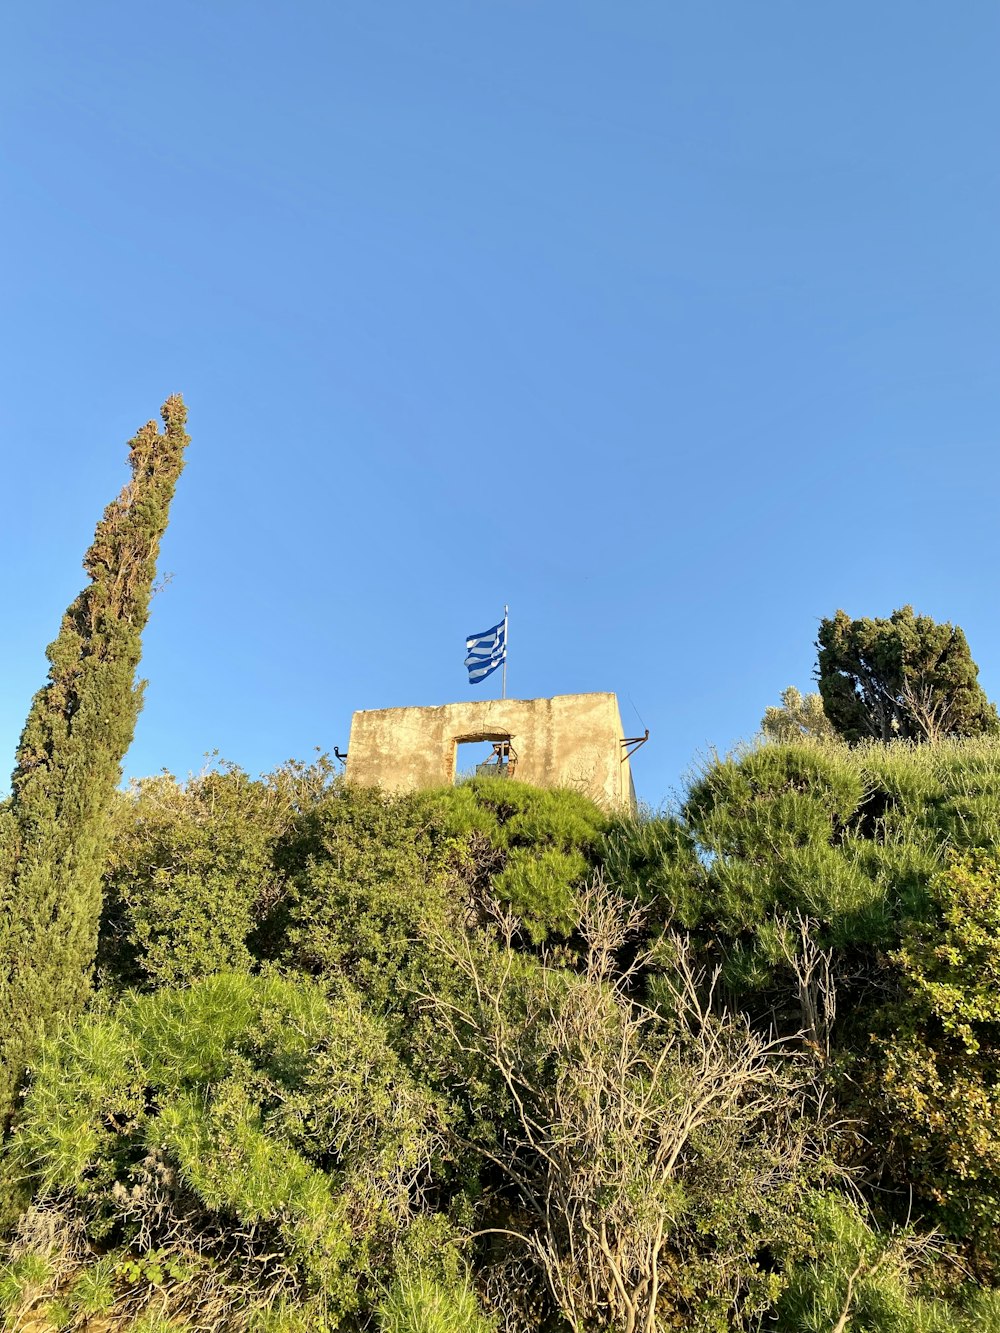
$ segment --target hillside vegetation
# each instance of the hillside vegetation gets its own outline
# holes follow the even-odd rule
[[[998,1267],[1000,968],[1000,741],[983,739],[935,745],[770,744],[709,766],[673,817],[612,819],[579,797],[494,779],[402,798],[348,786],[320,766],[288,768],[259,781],[225,768],[187,782],[155,778],[116,798],[94,1006],[43,1047],[5,1154],[5,1170],[32,1186],[0,1283],[10,1317],[41,1309],[69,1328],[100,1312],[110,1327],[218,1329],[827,1329],[1000,1330]]]
[[[0,958],[8,1027],[3,1046],[9,1125],[0,1155],[5,1215],[0,1294],[5,1329],[149,1333],[724,1333],[1000,1333],[1000,742],[962,635],[904,610],[887,621],[828,621],[823,668],[834,716],[792,690],[766,720],[766,738],[702,769],[672,814],[611,815],[571,791],[543,791],[497,777],[405,796],[348,785],[321,759],[256,778],[224,764],[181,783],[168,774],[114,789],[138,705],[133,676],[172,479],[118,552],[139,572],[112,576],[110,558],[87,558],[91,580],[50,653],[54,673],[28,719],[12,799],[0,809],[0,876],[8,905]],[[183,416],[173,399],[167,434],[181,447]],[[128,521],[136,490],[104,522]],[[893,738],[869,741],[876,719]],[[869,693],[847,697],[855,674]]]

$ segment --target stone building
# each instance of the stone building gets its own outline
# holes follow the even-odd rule
[[[607,808],[635,808],[635,796],[628,757],[632,744],[624,736],[617,699],[613,693],[593,693],[526,700],[486,700],[429,707],[409,707],[359,711],[353,715],[346,766],[347,780],[364,785],[380,785],[390,791],[409,791],[454,783],[458,750],[462,743],[487,741],[493,744],[493,757],[478,770],[501,773],[536,786],[573,788]]]

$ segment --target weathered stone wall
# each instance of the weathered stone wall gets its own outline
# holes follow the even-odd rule
[[[467,741],[509,739],[517,755],[516,779],[536,785],[573,788],[606,806],[628,806],[635,800],[629,764],[621,745],[623,731],[616,696],[608,692],[526,700],[487,700],[430,707],[415,707],[360,711],[353,714],[346,772],[349,781],[401,791],[444,785],[454,782],[457,744]]]

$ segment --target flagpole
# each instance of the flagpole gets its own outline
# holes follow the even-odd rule
[[[504,613],[504,655],[502,671],[502,699],[506,698],[507,653],[508,615],[508,607],[505,603]]]

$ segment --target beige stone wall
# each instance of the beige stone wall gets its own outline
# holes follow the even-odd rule
[[[404,791],[451,784],[455,778],[456,751],[459,741],[510,739],[518,758],[515,778],[535,785],[576,789],[606,807],[628,806],[634,799],[630,768],[621,745],[623,731],[616,696],[609,692],[527,700],[486,700],[438,706],[359,711],[353,715],[346,772],[348,780],[365,785],[380,785],[389,790]]]

